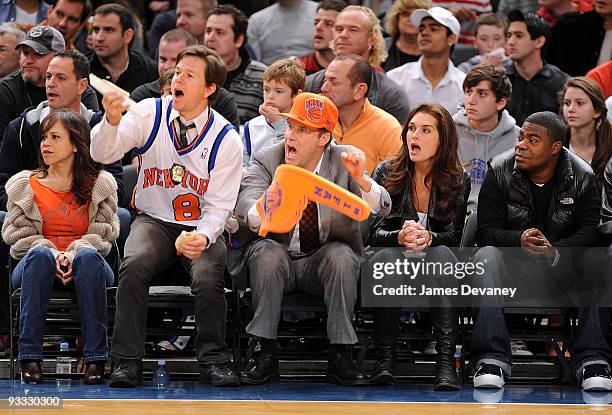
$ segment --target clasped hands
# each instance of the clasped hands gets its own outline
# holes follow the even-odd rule
[[[420,254],[420,257],[424,255],[424,249],[431,245],[432,239],[431,233],[420,224],[412,220],[408,220],[403,223],[402,228],[398,234],[398,243],[403,246],[409,251],[414,254]]]
[[[520,243],[522,248],[530,255],[536,257],[543,257],[551,263],[555,260],[556,254],[556,249],[551,244],[540,230],[535,228],[530,228],[521,233]]]
[[[72,265],[68,257],[62,252],[57,255],[56,260],[56,277],[61,281],[63,285],[69,284],[72,280]]]

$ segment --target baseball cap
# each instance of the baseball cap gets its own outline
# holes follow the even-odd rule
[[[429,9],[418,9],[412,12],[410,19],[412,24],[418,28],[424,18],[429,17],[433,19],[440,24],[448,28],[454,34],[458,37],[460,34],[460,23],[456,17],[448,10],[441,7],[436,6]]]
[[[16,50],[24,46],[30,46],[38,54],[43,55],[53,51],[57,52],[61,52],[65,50],[65,42],[62,34],[55,28],[48,26],[35,26],[29,30],[24,40],[15,46]]]
[[[315,129],[324,129],[330,132],[333,132],[338,120],[338,110],[334,103],[328,98],[322,95],[307,92],[297,95],[289,113],[280,113],[280,115],[307,127]]]

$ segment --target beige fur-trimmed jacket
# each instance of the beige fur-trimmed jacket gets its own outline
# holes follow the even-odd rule
[[[50,241],[44,238],[42,232],[42,218],[39,209],[34,200],[34,194],[29,182],[30,176],[35,172],[26,170],[19,173],[10,178],[6,184],[7,202],[7,213],[2,228],[2,237],[6,243],[10,245],[10,253],[13,258],[20,259],[27,254],[30,250],[40,246],[49,247],[56,258],[59,253],[56,246]],[[117,185],[113,176],[102,169],[93,186],[89,208],[89,225],[85,234],[79,239],[71,243],[64,254],[73,263],[75,256],[79,249],[88,248],[97,250],[103,256],[108,255],[113,242],[119,234],[119,223],[117,215]]]

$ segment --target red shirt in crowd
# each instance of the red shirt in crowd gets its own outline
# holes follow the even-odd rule
[[[559,17],[553,14],[547,9],[541,7],[536,11],[537,15],[543,18],[546,22],[549,28],[553,27],[556,23]],[[585,0],[576,0],[572,2],[576,8],[575,12],[587,12],[593,10],[593,5],[591,1]]]

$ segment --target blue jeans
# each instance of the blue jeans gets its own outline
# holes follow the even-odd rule
[[[9,332],[9,318],[10,314],[9,307],[9,300],[8,296],[3,294],[9,291],[9,285],[8,278],[4,278],[4,269],[8,263],[9,255],[9,246],[5,244],[0,235],[0,336],[5,335]],[[7,212],[3,211],[0,211],[0,228],[1,228]]]
[[[598,254],[598,250],[587,251],[570,265],[572,269],[543,272],[536,272],[534,263],[527,262],[520,264],[517,259],[506,256],[499,249],[488,246],[480,249],[474,257],[474,263],[484,263],[485,272],[482,278],[476,281],[482,281],[481,287],[504,287],[504,275],[511,272],[524,278],[537,278],[555,280],[563,280],[563,272],[569,271],[583,288],[599,286],[601,277],[602,261]],[[496,364],[510,377],[512,361],[510,338],[505,319],[503,298],[495,297],[488,298],[483,297],[480,306],[473,308],[474,326],[471,344],[472,363],[477,367],[483,364]],[[608,364],[611,352],[607,339],[607,330],[609,319],[609,309],[587,307],[595,301],[579,297],[579,329],[572,352],[572,361],[579,381],[583,366],[596,363]]]
[[[19,360],[42,360],[42,343],[47,309],[55,279],[55,259],[49,248],[39,247],[28,252],[17,265],[12,274],[11,281],[14,289],[21,287],[19,355]],[[77,254],[72,265],[73,282],[79,306],[82,333],[84,340],[84,359],[86,363],[97,361],[104,361],[108,358],[107,331],[106,288],[113,284],[113,273],[106,261],[97,251],[90,249],[81,249]]]

